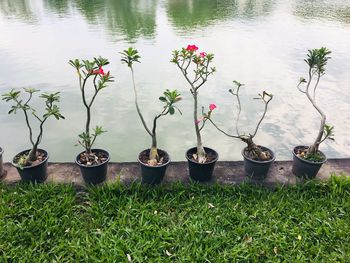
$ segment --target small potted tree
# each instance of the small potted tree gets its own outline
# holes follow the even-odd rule
[[[319,150],[319,145],[327,139],[334,140],[334,127],[330,125],[326,124],[326,116],[325,114],[316,102],[316,93],[320,80],[325,73],[326,64],[330,58],[331,51],[324,47],[321,48],[317,49],[308,50],[307,58],[304,60],[308,66],[308,79],[300,78],[298,86],[298,90],[304,94],[319,114],[321,118],[320,125],[317,136],[313,144],[309,146],[296,146],[293,150],[293,164],[292,171],[296,176],[305,178],[306,179],[314,179],[323,163],[325,163],[327,159],[324,153]]]
[[[200,123],[198,109],[198,98],[199,90],[207,81],[209,76],[215,72],[215,67],[211,67],[211,62],[213,61],[214,55],[203,52],[198,52],[198,47],[194,45],[188,45],[187,48],[183,48],[180,50],[173,51],[173,56],[171,60],[180,70],[190,87],[190,91],[194,100],[193,117],[194,126],[197,140],[197,146],[188,150],[185,155],[189,165],[189,173],[191,178],[197,181],[207,181],[211,179],[216,162],[218,159],[218,154],[215,150],[203,146],[201,132],[204,127],[204,122],[201,126]]]
[[[207,114],[203,114],[203,122],[209,120],[214,126],[218,130],[227,136],[232,138],[239,139],[248,145],[242,150],[242,155],[244,159],[244,167],[246,175],[251,178],[255,180],[262,180],[266,178],[270,167],[272,163],[275,159],[275,155],[273,151],[266,147],[255,144],[253,140],[257,133],[262,122],[266,115],[269,104],[273,97],[273,95],[268,93],[264,91],[255,98],[253,99],[261,100],[264,104],[264,108],[263,113],[258,122],[255,128],[253,133],[248,133],[250,134],[240,132],[238,125],[239,125],[240,115],[242,110],[240,96],[239,94],[240,90],[244,85],[237,81],[233,81],[235,88],[229,90],[229,93],[234,96],[234,98],[237,103],[237,114],[235,118],[235,128],[236,134],[230,134],[218,127],[211,118],[211,111]]]
[[[91,131],[90,125],[91,121],[91,114],[92,106],[98,94],[107,87],[107,83],[113,81],[113,77],[111,76],[109,70],[106,74],[103,69],[103,67],[109,64],[109,60],[99,57],[92,60],[81,60],[77,59],[69,61],[69,64],[75,68],[77,72],[83,103],[86,110],[86,118],[85,131],[78,135],[79,137],[78,142],[85,150],[77,155],[76,162],[79,167],[84,180],[87,184],[97,184],[102,182],[106,179],[108,164],[111,155],[105,150],[101,149],[94,149],[92,148],[98,136],[105,132],[101,126],[97,126]],[[87,86],[89,78],[91,81],[91,87],[93,90],[93,95],[89,101],[87,97]]]
[[[45,150],[38,148],[42,138],[44,125],[49,118],[54,116],[57,120],[65,118],[61,114],[57,104],[59,101],[59,92],[51,93],[44,93],[39,96],[45,101],[45,112],[41,117],[37,111],[30,103],[35,93],[39,92],[39,90],[29,88],[25,88],[24,91],[28,96],[27,98],[22,97],[21,91],[13,89],[8,93],[2,95],[3,100],[13,103],[9,112],[9,114],[16,114],[18,110],[22,111],[24,115],[27,128],[29,132],[29,140],[32,145],[31,149],[26,150],[19,153],[14,157],[12,163],[17,169],[21,177],[22,181],[29,182],[44,182],[47,177],[47,164],[49,156]],[[35,138],[32,123],[31,116],[39,123],[39,131],[37,136]]]
[[[157,135],[156,131],[158,119],[167,115],[173,115],[177,109],[181,115],[181,111],[174,104],[181,100],[180,94],[175,90],[171,91],[167,89],[159,99],[164,104],[162,110],[153,119],[151,130],[147,124],[143,116],[138,103],[138,95],[134,75],[133,65],[135,62],[139,62],[140,57],[138,51],[131,47],[122,52],[122,62],[126,64],[130,68],[135,99],[136,109],[142,124],[144,128],[151,138],[151,148],[145,150],[140,153],[138,158],[141,168],[142,182],[150,184],[159,184],[164,177],[167,167],[170,162],[169,154],[165,151],[158,148],[157,143]]]

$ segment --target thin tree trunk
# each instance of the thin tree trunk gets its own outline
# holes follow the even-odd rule
[[[91,152],[90,137],[90,127],[91,115],[90,108],[88,107],[86,107],[87,111],[87,119],[85,132],[88,139],[86,141],[86,146],[87,152],[90,156]]]
[[[193,92],[194,102],[194,116],[195,130],[197,138],[197,161],[200,163],[204,163],[206,160],[206,153],[203,146],[200,132],[199,127],[197,122],[198,118],[198,109],[197,111],[198,106],[197,93],[196,91]]]
[[[152,143],[149,156],[150,163],[158,163],[159,159],[158,151],[157,147],[156,130],[156,126],[158,117],[159,116],[155,117],[153,121],[152,138]]]

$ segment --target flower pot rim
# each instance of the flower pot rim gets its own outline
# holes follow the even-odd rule
[[[93,165],[85,165],[78,162],[78,158],[82,153],[86,152],[85,150],[81,152],[77,155],[75,159],[75,163],[79,166],[88,168],[90,167],[92,168],[101,166],[110,161],[110,153],[107,151],[103,149],[93,148],[95,149],[91,149],[91,151],[100,151],[104,152],[108,154],[108,156],[107,160],[99,164]]]
[[[206,150],[210,150],[215,153],[216,157],[215,159],[209,162],[201,163],[198,162],[188,157],[188,151],[189,153],[192,149],[193,150],[197,148],[196,146],[194,147],[193,147],[187,150],[185,156],[188,161],[201,165],[211,164],[217,162],[219,158],[219,154],[214,149],[207,147],[202,147]]]
[[[246,156],[244,153],[247,147],[244,147],[241,152],[242,156],[250,161],[254,163],[258,163],[258,164],[274,162],[276,158],[276,156],[275,152],[271,149],[265,146],[258,145],[260,146],[258,147],[268,150],[271,154],[272,152],[273,156],[270,160],[262,161],[254,160]]]
[[[26,152],[28,152],[32,149],[29,149],[22,151],[18,153],[13,157],[11,162],[12,166],[13,166],[20,169],[28,169],[36,167],[44,163],[48,160],[49,156],[48,152],[46,150],[39,148],[38,147],[37,151],[40,151],[45,153],[46,154],[46,158],[41,162],[37,164],[29,166],[26,166],[22,167],[18,165],[18,164],[14,162],[15,157]]]
[[[315,161],[311,161],[303,159],[296,155],[295,150],[296,149],[299,147],[308,148],[309,146],[302,145],[298,145],[294,147],[292,151],[293,155],[298,159],[303,162],[304,162],[308,164],[323,164],[327,161],[327,157],[323,152],[319,150],[320,153],[324,156],[324,160],[319,162]]]
[[[166,166],[171,162],[171,160],[170,156],[167,151],[163,150],[159,148],[157,148],[158,152],[159,150],[164,152],[168,157],[168,161],[167,162],[160,165],[152,166],[151,166],[147,164],[146,164],[140,160],[140,154],[145,151],[150,150],[150,148],[149,148],[142,150],[139,154],[137,159],[140,164],[150,168],[156,168]]]

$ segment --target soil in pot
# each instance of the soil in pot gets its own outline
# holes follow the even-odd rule
[[[167,152],[164,151],[160,149],[158,149],[159,161],[158,163],[154,165],[155,164],[150,165],[149,162],[149,153],[150,149],[147,149],[143,151],[139,154],[138,162],[139,161],[141,169],[142,183],[150,184],[153,185],[160,184],[162,181],[165,175],[167,167],[170,162],[170,158]]]
[[[250,158],[251,155],[247,149],[247,147],[242,150],[242,154],[244,158],[244,166],[245,174],[250,178],[254,180],[264,180],[267,176],[271,165],[274,161],[275,160],[275,156],[274,152],[270,149],[266,147],[262,146],[258,146],[262,151],[262,152],[261,156],[257,157],[254,159]]]
[[[36,160],[32,162],[24,163],[24,161],[29,153],[30,151],[31,150],[26,150],[21,152],[14,157],[13,160],[13,164],[16,168],[21,177],[22,181],[27,182],[39,183],[45,181],[47,177],[47,168],[48,154],[45,150],[39,149],[37,151],[37,158]]]
[[[79,154],[76,158],[76,162],[78,165],[83,178],[86,184],[98,184],[104,182],[107,176],[108,163],[110,159],[110,155],[107,151],[100,149],[91,149],[92,155],[87,154],[85,151]]]
[[[320,150],[316,155],[308,156],[307,157],[307,152],[309,148],[308,146],[296,146],[293,150],[293,163],[292,170],[293,174],[299,177],[306,179],[314,179],[319,171],[321,167],[326,161],[327,159],[325,155]]]
[[[160,166],[168,162],[169,162],[169,155],[164,151],[160,149],[157,149],[158,154],[159,158],[159,162],[158,163],[154,165],[150,165],[149,161],[149,155],[150,149],[147,149],[143,151],[139,154],[139,162],[140,160],[143,164],[151,166]]]
[[[79,154],[79,159],[77,160],[79,164],[85,165],[88,166],[92,166],[102,164],[109,158],[109,154],[105,151],[101,150],[92,150],[92,154],[89,155],[86,151],[83,152]]]
[[[194,180],[195,181],[203,182],[210,181],[212,177],[215,165],[218,159],[218,153],[214,150],[210,148],[204,147],[205,151],[207,155],[207,158],[205,163],[200,163],[195,160],[194,155],[197,151],[197,147],[193,147],[186,152],[186,158],[188,161],[190,178]]]

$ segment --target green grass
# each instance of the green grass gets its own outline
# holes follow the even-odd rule
[[[6,186],[0,184],[0,262],[128,262],[127,254],[136,262],[255,262],[259,261],[278,262],[297,262],[312,261],[319,262],[350,261],[350,179],[333,177],[328,183],[316,183],[312,182],[302,185],[271,189],[244,184],[239,186],[199,185],[175,185],[152,188],[138,185],[122,186],[117,184],[101,187],[92,187],[84,191],[76,191],[72,185],[54,185],[50,184]]]

